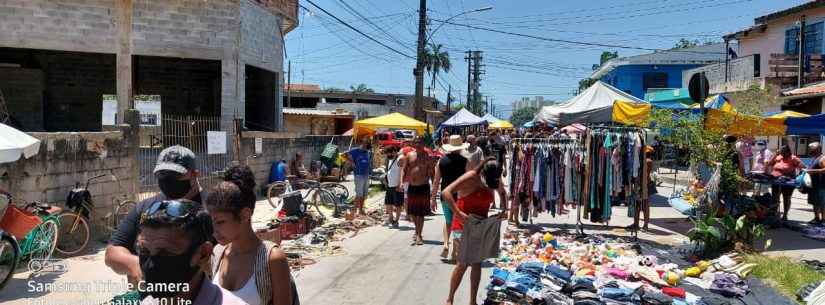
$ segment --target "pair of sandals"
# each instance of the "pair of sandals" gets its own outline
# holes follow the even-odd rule
[[[745,263],[743,258],[737,253],[726,254],[727,257],[731,259],[734,263],[726,267],[721,264],[719,259],[711,261],[711,266],[708,271],[720,271],[735,274],[741,279],[745,279],[753,270],[757,264],[753,263]]]

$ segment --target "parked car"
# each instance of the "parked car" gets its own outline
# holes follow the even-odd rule
[[[385,131],[383,132],[379,132],[375,134],[374,139],[374,143],[378,143],[378,145],[382,148],[390,146],[401,146],[407,139],[397,137],[395,132],[389,131]]]
[[[410,139],[410,140],[414,138],[416,135],[415,131],[411,130],[402,129],[396,131],[396,136],[399,138]]]

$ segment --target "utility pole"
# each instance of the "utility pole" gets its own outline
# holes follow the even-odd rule
[[[291,61],[292,60],[288,61],[288,66],[287,85],[287,101],[286,108],[291,107]]]
[[[446,112],[449,113],[452,99],[451,94],[451,84],[448,85],[448,90],[446,102]]]
[[[431,86],[427,86],[426,88],[428,93],[427,94],[428,97],[432,97],[432,88]]]
[[[424,60],[425,42],[427,13],[427,5],[426,0],[420,0],[419,17],[418,38],[417,47],[416,66],[414,70],[415,82],[415,90],[414,113],[415,119],[420,120],[424,120],[423,105],[424,83]]]
[[[467,57],[464,58],[468,61],[467,88],[467,98],[465,103],[465,107],[470,109],[467,109],[471,111],[472,111],[474,106],[472,104],[472,100],[471,96],[473,91],[472,90],[472,68],[473,66],[472,61],[473,63],[472,51],[467,51]]]
[[[798,48],[798,65],[797,88],[801,88],[804,84],[804,75],[805,45],[805,31],[806,23],[805,14],[800,17],[799,41]]]
[[[472,65],[472,88],[473,92],[472,97],[473,98],[472,102],[475,106],[474,109],[475,109],[474,113],[478,115],[482,112],[482,102],[481,95],[479,91],[481,75],[485,73],[481,70],[482,51],[472,51],[472,56],[473,60]]]

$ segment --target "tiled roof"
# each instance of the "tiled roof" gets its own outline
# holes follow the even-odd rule
[[[336,110],[323,110],[303,108],[283,108],[283,114],[294,115],[320,116],[353,117],[355,116],[352,112],[340,109]]]
[[[313,84],[291,84],[288,86],[289,90],[296,91],[321,91],[321,89],[319,85]],[[287,84],[283,84],[283,89],[286,90],[287,88]]]
[[[806,95],[804,96],[817,95],[825,95],[825,83],[820,83],[812,85],[806,87],[795,89],[783,92],[782,96],[788,97],[793,96],[801,96]]]

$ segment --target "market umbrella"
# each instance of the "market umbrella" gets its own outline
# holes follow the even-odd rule
[[[0,123],[0,163],[7,163],[17,161],[22,156],[26,158],[29,158],[37,154],[39,151],[41,141],[5,124]]]

